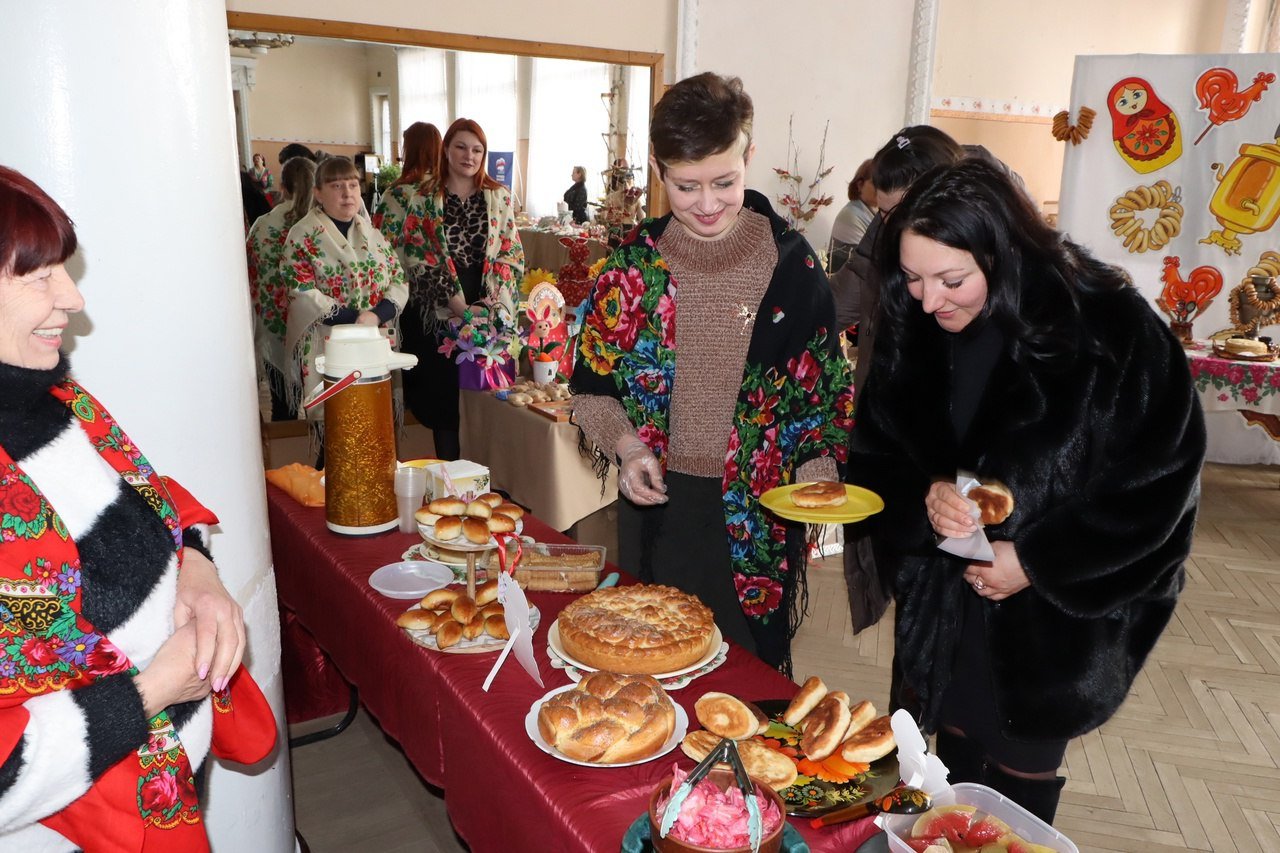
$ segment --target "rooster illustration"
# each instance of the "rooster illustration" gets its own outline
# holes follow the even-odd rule
[[[1182,326],[1183,337],[1189,339],[1190,325],[1194,316],[1202,314],[1215,297],[1220,293],[1223,283],[1222,273],[1217,269],[1208,265],[1195,268],[1186,280],[1181,279],[1179,271],[1180,258],[1176,256],[1164,257],[1162,276],[1164,287],[1156,305],[1169,316],[1174,326]]]

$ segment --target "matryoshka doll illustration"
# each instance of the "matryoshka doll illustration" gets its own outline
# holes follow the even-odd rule
[[[1107,102],[1113,125],[1112,130],[1114,143],[1123,160],[1138,173],[1150,173],[1175,161],[1182,152],[1181,130],[1176,116],[1171,109],[1158,98],[1149,82],[1142,78],[1130,77],[1121,80],[1112,87]]]

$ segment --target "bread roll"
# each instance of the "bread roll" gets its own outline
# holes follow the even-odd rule
[[[437,628],[435,635],[436,644],[439,649],[443,649],[451,647],[455,645],[462,639],[463,633],[463,626],[457,622],[449,619]]]
[[[463,501],[454,497],[446,497],[432,500],[426,507],[432,513],[443,516],[460,516],[464,514],[467,504]]]
[[[874,719],[859,731],[848,737],[841,747],[841,756],[845,761],[854,762],[871,763],[888,754],[896,746],[890,720],[890,716],[886,715]]]
[[[834,507],[844,505],[847,501],[847,493],[842,483],[828,482],[816,482],[794,490],[790,494],[790,498],[793,504],[800,507]]]
[[[485,628],[486,618],[477,611],[470,621],[463,627],[463,637],[466,639],[472,639],[484,632]]]
[[[434,525],[432,536],[436,539],[442,541],[451,541],[459,538],[463,530],[463,518],[459,516],[449,515],[440,518]]]
[[[525,513],[521,507],[513,503],[507,502],[494,507],[494,512],[506,515],[516,520],[521,519]]]
[[[419,524],[434,525],[442,516],[431,512],[427,507],[423,507],[415,511],[415,519]]]
[[[456,587],[446,587],[431,592],[422,598],[421,605],[424,609],[434,610],[451,605],[456,598],[463,593]]]
[[[675,713],[670,699],[659,683],[649,675],[618,675],[606,672],[593,672],[584,677],[573,689],[551,696],[538,711],[538,729],[545,741],[561,753],[576,760],[604,764],[614,764],[641,760],[655,754],[671,735],[675,725]]]
[[[492,515],[493,511],[489,504],[479,500],[475,500],[467,504],[464,514],[469,517],[488,519]]]
[[[1244,338],[1230,338],[1225,341],[1224,346],[1225,351],[1231,354],[1263,355],[1268,352],[1267,345],[1262,341]]]
[[[794,761],[781,753],[767,747],[755,740],[745,740],[737,742],[739,754],[749,775],[768,785],[777,792],[794,784],[798,777],[798,770]],[[682,751],[693,760],[700,762],[719,744],[721,738],[705,729],[687,733],[681,744]],[[727,769],[728,765],[722,763],[717,767]]]
[[[712,691],[703,694],[695,703],[695,715],[704,728],[724,738],[740,740],[752,737],[768,725],[767,717],[758,708],[731,695]]]
[[[980,521],[983,525],[989,525],[1000,524],[1010,516],[1014,508],[1014,499],[1010,491],[1002,483],[983,483],[969,490],[967,497],[978,505],[981,514]]]
[[[457,597],[452,603],[450,607],[450,612],[453,619],[462,625],[467,624],[477,613],[479,608],[474,600],[464,594]]]
[[[516,530],[516,521],[509,516],[499,513],[494,513],[487,521],[488,530],[492,533],[514,533]]]
[[[509,633],[505,623],[505,617],[501,614],[491,614],[484,618],[484,632],[489,636],[498,639],[505,640],[509,638]]]
[[[412,630],[433,630],[437,616],[434,611],[414,608],[406,611],[396,618],[396,624],[400,627]]]
[[[478,518],[468,517],[463,517],[461,521],[462,532],[466,539],[471,543],[479,545],[487,544],[490,538],[490,534],[486,520]]]
[[[494,508],[507,501],[501,494],[494,492],[489,492],[480,495],[475,499],[486,503],[490,508]]]
[[[821,700],[805,718],[800,745],[806,756],[812,761],[820,761],[828,757],[840,746],[848,730],[851,718],[850,709],[838,696],[829,695]]]
[[[503,616],[505,610],[503,605],[495,600],[482,606],[480,612],[487,617],[493,615]]]
[[[498,593],[498,578],[493,578],[476,587],[475,603],[480,606],[484,606],[496,602]]]
[[[865,728],[877,715],[877,711],[874,705],[869,701],[863,700],[850,708],[851,720],[844,742],[848,743],[850,737]]]
[[[796,727],[827,693],[827,688],[821,679],[816,676],[811,676],[804,683],[783,714],[782,720],[785,724]]]

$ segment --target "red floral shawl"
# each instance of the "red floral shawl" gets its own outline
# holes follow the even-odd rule
[[[10,754],[22,737],[29,716],[21,706],[31,697],[59,690],[75,690],[105,676],[138,671],[121,650],[86,620],[81,611],[80,558],[75,544],[56,510],[4,449],[0,447],[0,756]],[[151,719],[149,741],[106,772],[76,802],[40,821],[82,847],[112,851],[163,850],[198,851],[209,849],[194,786],[193,769],[174,725],[163,711]],[[68,379],[50,391],[68,406],[98,452],[146,500],[172,534],[175,550],[181,562],[183,524],[216,523],[217,518],[177,484],[159,476],[106,410],[82,388]],[[247,763],[265,757],[274,747],[276,728],[269,706],[246,670],[239,669],[227,689],[214,697],[214,752]]]

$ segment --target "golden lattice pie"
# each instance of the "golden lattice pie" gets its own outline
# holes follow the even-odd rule
[[[696,597],[674,588],[660,585],[633,585],[597,590],[577,599],[562,611],[557,622],[561,646],[567,655],[591,667],[616,673],[647,674],[672,672],[695,663],[708,652],[715,626],[711,611]]]

